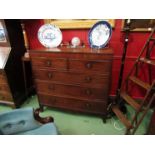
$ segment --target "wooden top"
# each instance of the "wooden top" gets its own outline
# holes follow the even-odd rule
[[[88,54],[86,53],[91,54],[113,54],[113,52],[112,48],[97,49],[93,49],[88,47],[81,48],[83,47],[79,48],[74,48],[66,47],[63,47],[59,48],[51,48],[47,49],[49,48],[45,49],[44,48],[40,49],[42,48],[38,49],[30,50],[30,52],[48,52],[61,53],[59,52],[64,53],[83,53]]]
[[[11,48],[9,47],[0,47],[0,69],[4,69],[6,63],[10,52],[11,50]]]

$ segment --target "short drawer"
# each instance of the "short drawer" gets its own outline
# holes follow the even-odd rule
[[[99,113],[103,114],[106,113],[107,105],[105,102],[94,102],[81,100],[68,98],[61,97],[48,95],[43,94],[39,94],[39,100],[42,105],[50,106],[51,107],[55,107],[59,108],[72,110],[79,111],[95,113]]]
[[[44,82],[36,81],[37,91],[40,92],[48,93],[49,94],[54,95],[71,96],[78,98],[86,99],[91,100],[91,99],[98,100],[107,99],[108,96],[107,92],[108,92],[105,88],[101,89],[95,88],[84,87],[69,85],[57,84],[46,82]]]
[[[71,84],[75,84],[85,86],[99,88],[107,88],[109,87],[108,82],[109,84],[109,74],[101,75],[91,74],[85,74],[69,72],[62,72],[47,70],[41,70],[37,69],[39,70],[34,70],[34,75],[35,79],[51,81],[60,83]]]
[[[58,58],[54,58],[48,57],[50,58],[43,57],[39,57],[37,58],[32,58],[31,60],[33,68],[38,68],[36,69],[40,68],[44,68],[47,67],[45,68],[57,69],[61,69],[66,70],[67,68],[67,63],[66,59],[61,58],[57,59]]]
[[[109,73],[111,70],[111,61],[106,60],[104,61],[89,61],[73,60],[69,60],[69,68],[71,71],[84,72],[95,72],[101,74]]]

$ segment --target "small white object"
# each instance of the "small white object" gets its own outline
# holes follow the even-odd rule
[[[29,58],[29,52],[26,52],[24,55],[25,58]]]
[[[128,42],[128,39],[125,39],[125,42]]]
[[[130,23],[130,19],[128,19],[127,21],[128,25]]]
[[[72,46],[77,47],[75,46],[79,46],[81,42],[79,38],[77,37],[73,37],[71,41]]]

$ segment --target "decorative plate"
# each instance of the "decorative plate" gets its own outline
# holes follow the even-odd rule
[[[50,24],[46,24],[42,26],[41,26],[38,31],[38,39],[42,45],[48,48],[53,48],[59,46],[62,40],[62,34],[60,30],[57,26]]]
[[[100,21],[95,24],[93,26],[90,30],[89,33],[89,43],[92,48],[102,48],[106,46],[109,41],[111,37],[112,31],[111,25],[106,21]]]

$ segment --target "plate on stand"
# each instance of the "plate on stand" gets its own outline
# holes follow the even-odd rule
[[[112,28],[110,24],[106,21],[100,21],[95,24],[93,26],[90,30],[88,35],[89,43],[92,49],[93,48],[99,48],[97,49],[104,48],[106,46],[110,39],[112,34]]]

